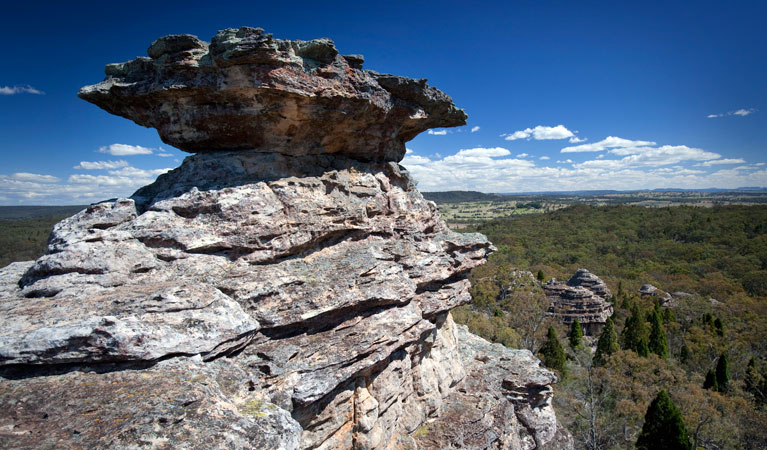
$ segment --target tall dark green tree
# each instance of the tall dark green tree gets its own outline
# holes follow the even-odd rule
[[[570,347],[575,348],[579,347],[581,345],[583,334],[582,328],[577,318],[575,318],[571,325],[568,337],[569,337],[569,341]]]
[[[545,366],[557,370],[563,379],[567,375],[566,358],[564,350],[558,339],[555,329],[553,327],[549,327],[547,338],[540,350],[543,360]]]
[[[595,365],[602,365],[608,356],[616,352],[620,349],[612,318],[608,318],[598,341],[596,351],[594,357],[594,361]]]
[[[668,342],[662,320],[660,311],[656,309],[652,314],[650,335],[649,342],[649,350],[659,356],[663,359],[667,359],[669,355],[669,351]]]
[[[641,349],[643,340],[646,339],[646,328],[644,318],[636,302],[631,308],[632,314],[626,320],[624,328],[621,336],[623,343],[623,349],[632,350],[643,356],[647,356],[647,354],[642,355]],[[645,341],[645,346],[647,345]]]
[[[647,338],[643,337],[642,337],[636,347],[635,350],[638,355],[642,357],[646,357],[649,355],[650,351]]]
[[[692,447],[679,409],[671,400],[665,390],[661,390],[648,408],[645,417],[645,421],[635,446],[639,450],[691,450]]]
[[[690,352],[689,348],[686,343],[683,343],[683,344],[680,350],[680,354],[679,358],[681,363],[684,364],[689,360],[690,356]]]
[[[545,278],[545,274],[544,274],[543,270],[539,270],[537,273],[537,279],[542,282],[543,282]]]
[[[704,381],[703,388],[705,389],[709,389],[714,391],[718,391],[719,389],[715,373],[711,368],[707,373]]]
[[[729,390],[729,381],[730,377],[727,357],[726,354],[722,353],[719,358],[717,363],[716,370],[716,379],[718,386],[718,391],[724,393]]]
[[[721,319],[717,317],[714,322],[715,334],[716,332],[717,336],[723,337],[724,335],[724,328],[723,323]]]

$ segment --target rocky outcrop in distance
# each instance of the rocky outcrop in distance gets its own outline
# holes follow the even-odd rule
[[[585,334],[589,336],[598,336],[604,324],[613,313],[613,306],[604,299],[611,296],[611,294],[605,283],[597,276],[591,273],[586,269],[580,268],[565,284],[552,279],[543,284],[544,292],[551,303],[547,313],[566,324],[570,324],[577,318],[581,325]]]
[[[461,125],[466,117],[446,95],[420,81],[361,70],[362,56],[341,56],[328,38],[305,42],[276,40],[262,30],[247,27],[219,32],[209,44],[188,35],[162,37],[149,47],[149,57],[107,67],[107,80],[83,89],[79,95],[111,112],[158,129],[163,140],[195,154],[130,197],[95,204],[54,226],[46,254],[34,262],[14,263],[0,271],[0,448],[251,448],[356,449],[465,447],[530,449],[553,442],[563,448],[572,448],[551,407],[553,373],[539,367],[533,355],[492,345],[455,326],[448,311],[470,301],[468,275],[494,249],[482,234],[459,234],[448,229],[434,204],[423,199],[407,171],[396,163],[404,153],[404,142],[429,127]],[[416,432],[427,424],[447,431],[429,436]],[[459,440],[447,430],[454,422],[468,440]]]

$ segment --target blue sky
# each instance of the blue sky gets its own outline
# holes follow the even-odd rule
[[[364,53],[368,69],[422,78],[449,94],[469,115],[468,126],[422,134],[409,143],[404,165],[416,176],[421,190],[473,189],[488,192],[554,191],[580,189],[729,188],[767,185],[767,31],[767,2],[496,2],[228,2],[131,2],[112,5],[90,2],[4,5],[0,17],[0,35],[4,49],[0,67],[0,204],[80,204],[129,194],[164,171],[177,166],[186,154],[162,143],[155,131],[107,113],[75,97],[79,87],[102,81],[104,64],[140,57],[153,40],[165,34],[192,33],[207,41],[221,28],[258,25],[282,39],[332,38],[342,53]]]

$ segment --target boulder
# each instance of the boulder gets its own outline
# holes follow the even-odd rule
[[[340,55],[333,42],[326,38],[304,41],[280,40],[260,28],[243,27],[219,31],[209,43],[190,35],[174,35],[163,37],[152,43],[145,57],[106,66],[106,79],[100,83],[82,88],[78,96],[114,114],[125,117],[143,126],[156,128],[163,142],[188,152],[199,153],[247,149],[262,152],[288,155],[327,154],[344,155],[367,161],[400,161],[405,153],[405,143],[429,128],[465,125],[467,116],[442,92],[427,85],[425,79],[411,79],[362,69],[364,58],[360,55]]]

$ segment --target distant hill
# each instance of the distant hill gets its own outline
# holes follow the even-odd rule
[[[86,208],[86,205],[69,205],[67,206],[0,206],[0,220],[16,220],[42,218],[56,216],[70,216]]]
[[[473,191],[447,191],[445,192],[422,192],[423,196],[428,200],[433,201],[438,204],[443,203],[475,202],[476,201],[504,201],[508,199],[500,194],[489,194]]]

